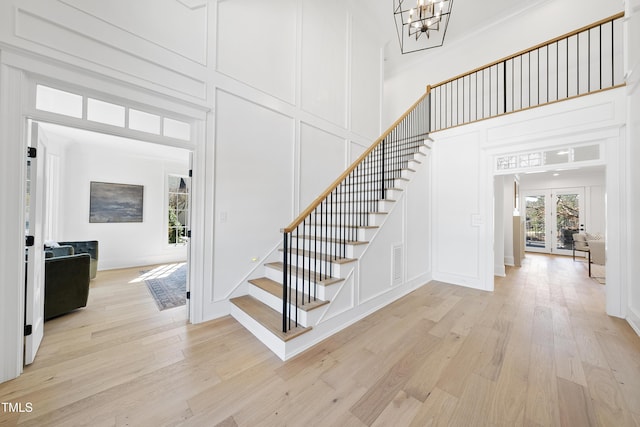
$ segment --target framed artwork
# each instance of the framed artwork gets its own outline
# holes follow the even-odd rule
[[[143,200],[144,186],[114,183],[96,182],[92,181],[90,184],[90,206],[89,223],[114,223],[143,222]]]

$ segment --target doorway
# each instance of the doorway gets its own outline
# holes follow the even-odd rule
[[[162,264],[181,264],[182,280],[186,281],[183,298],[189,289],[189,223],[191,150],[62,125],[32,121],[40,136],[40,141],[46,141],[46,150],[42,150],[38,157],[44,178],[39,187],[42,200],[46,201],[36,213],[32,210],[29,219],[33,225],[36,214],[39,218],[41,242],[55,244],[59,241],[98,241],[100,246],[98,263],[99,271]],[[142,216],[138,222],[117,222],[91,221],[94,183],[113,183],[117,185],[135,185],[142,190]],[[33,362],[38,347],[36,343],[27,345],[26,364]],[[27,308],[34,293],[29,291],[34,287],[27,285]],[[156,294],[150,290],[149,301],[157,300]],[[27,284],[35,272],[27,271]],[[42,277],[47,266],[44,261],[40,272]],[[26,311],[37,318],[36,309]],[[189,318],[188,309],[184,312],[185,320]],[[173,185],[177,176],[179,185]],[[27,343],[33,340],[27,337]]]
[[[559,189],[555,188],[543,190],[529,190],[523,192],[525,220],[525,251],[534,252],[565,255],[573,255],[573,234],[585,231],[585,187],[575,187]]]

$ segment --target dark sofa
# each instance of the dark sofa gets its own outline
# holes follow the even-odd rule
[[[93,279],[96,277],[97,272],[98,256],[98,252],[99,246],[97,240],[90,240],[88,241],[78,241],[58,242],[59,245],[64,246],[69,246],[73,247],[74,251],[73,253],[77,255],[78,254],[86,253],[90,255],[91,259],[90,268],[90,278]]]
[[[86,306],[89,292],[90,278],[90,268],[91,258],[89,254],[86,253],[82,254],[49,257],[45,259],[45,291],[44,314],[45,320],[61,315],[76,309]]]

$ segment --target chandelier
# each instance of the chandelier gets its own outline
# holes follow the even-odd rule
[[[432,48],[442,46],[448,24],[452,6],[454,0],[394,0],[394,16],[401,49],[403,54]]]

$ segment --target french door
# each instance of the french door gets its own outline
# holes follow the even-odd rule
[[[531,252],[554,253],[554,254],[571,255],[573,247],[573,234],[584,230],[584,187],[548,190],[528,191],[523,193],[526,220],[525,227],[525,249]]]
[[[45,170],[46,148],[44,137],[37,122],[28,122],[29,135],[27,161],[26,191],[25,200],[25,230],[26,240],[25,254],[26,270],[25,321],[24,364],[31,364],[34,360],[40,344],[43,338],[44,324],[44,276],[45,270],[44,255],[45,203]]]

